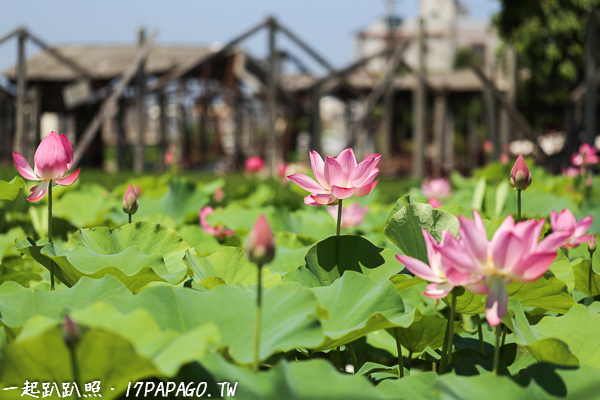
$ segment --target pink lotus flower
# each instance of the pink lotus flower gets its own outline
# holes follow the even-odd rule
[[[592,235],[584,235],[593,222],[593,216],[588,216],[577,221],[572,212],[568,209],[563,209],[559,215],[553,209],[551,212],[550,221],[553,232],[559,232],[566,233],[567,237],[562,245],[566,248],[571,248],[587,242],[594,236]]]
[[[245,168],[247,172],[252,173],[257,173],[261,171],[265,166],[265,162],[264,161],[261,157],[255,156],[247,159],[246,158],[245,164]]]
[[[581,172],[582,172],[580,168],[572,167],[568,167],[570,168],[562,168],[562,172],[561,170],[563,176],[571,177],[575,177],[581,174]]]
[[[571,161],[574,166],[579,166],[584,167],[597,164],[600,161],[598,156],[596,153],[596,148],[584,142],[580,147],[579,151],[571,156]]]
[[[275,245],[273,235],[271,229],[265,216],[264,215],[260,215],[253,227],[248,237],[247,250],[247,254],[250,261],[260,265],[268,264],[272,261],[275,255]]]
[[[529,220],[515,224],[512,216],[508,216],[496,231],[492,239],[488,241],[485,227],[479,214],[474,210],[474,222],[460,215],[460,241],[449,235],[447,244],[438,248],[445,259],[459,272],[473,276],[484,276],[483,284],[465,287],[475,293],[481,294],[488,293],[486,301],[486,317],[491,326],[495,326],[500,323],[507,309],[508,297],[507,284],[514,280],[520,283],[530,283],[542,276],[548,269],[556,257],[557,251],[568,236],[568,233],[560,232],[553,233],[538,243],[544,221]]]
[[[370,208],[366,207],[361,208],[359,203],[354,203],[347,207],[343,205],[342,212],[342,217],[341,226],[345,228],[350,228],[358,225],[362,223],[365,215]],[[329,214],[337,221],[337,216],[339,205],[335,205],[326,209]]]
[[[500,162],[504,165],[508,165],[508,164],[510,160],[509,155],[505,152],[503,152],[500,157]]]
[[[433,237],[425,229],[421,229],[426,243],[429,265],[418,259],[403,255],[396,255],[396,257],[410,272],[419,277],[432,283],[428,285],[423,295],[435,299],[445,298],[452,290],[456,286],[466,286],[473,285],[481,280],[481,276],[473,276],[468,273],[464,273],[459,271],[450,264],[441,253],[440,249],[448,244],[449,237],[453,235],[448,231],[443,231],[441,244],[436,243]]]
[[[214,213],[214,209],[210,206],[206,206],[200,210],[199,217],[201,227],[203,231],[207,233],[215,236],[219,239],[223,239],[224,237],[231,236],[235,235],[235,232],[219,224],[217,227],[212,227],[208,221],[207,216]]]
[[[301,174],[294,174],[287,177],[310,194],[304,198],[305,204],[315,206],[337,204],[338,200],[342,200],[353,196],[362,197],[371,193],[379,181],[373,181],[379,170],[376,166],[382,156],[378,154],[367,157],[358,165],[352,148],[344,149],[337,157],[327,156],[325,162],[316,151],[310,152],[311,165],[316,181],[307,175]]]
[[[225,196],[225,194],[222,188],[217,188],[217,189],[213,195],[213,198],[215,202],[220,203],[224,200]]]
[[[77,180],[80,169],[75,170],[71,175],[65,177],[73,162],[73,152],[71,144],[65,135],[59,135],[55,132],[52,132],[42,140],[35,153],[34,158],[34,168],[33,170],[24,157],[17,153],[13,152],[13,158],[17,169],[24,178],[30,180],[43,181],[30,190],[32,193],[27,200],[32,201],[40,201],[45,195],[51,182],[65,186],[69,186]]]
[[[436,208],[442,205],[441,199],[447,198],[451,196],[451,186],[448,180],[441,178],[437,178],[429,181],[424,181],[422,184],[421,190],[423,194],[428,200],[429,204]]]
[[[513,189],[523,190],[527,189],[530,185],[532,181],[532,177],[526,162],[521,154],[520,154],[511,171],[510,178],[510,183]]]

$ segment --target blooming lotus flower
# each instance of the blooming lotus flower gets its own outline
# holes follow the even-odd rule
[[[132,215],[136,213],[138,209],[138,202],[135,190],[131,184],[130,184],[124,195],[122,207],[124,212],[128,214]]]
[[[379,181],[372,182],[379,171],[376,166],[381,157],[380,153],[366,158],[358,165],[352,148],[344,149],[337,157],[327,156],[325,162],[315,150],[309,153],[312,168],[316,181],[307,175],[301,174],[294,174],[287,177],[310,194],[304,198],[305,204],[315,206],[337,204],[338,200],[342,200],[353,196],[362,197],[371,193]]]
[[[370,208],[366,207],[361,208],[359,203],[354,203],[347,207],[343,206],[342,211],[342,217],[341,226],[346,228],[350,228],[358,225],[362,223],[365,215]],[[337,216],[339,204],[328,208],[327,207],[327,211],[337,222]]]
[[[530,185],[532,181],[532,177],[528,167],[522,155],[520,155],[516,161],[511,171],[510,178],[510,183],[513,189],[523,190],[527,189]]]
[[[448,231],[443,231],[442,240],[438,245],[435,241],[431,234],[422,228],[423,235],[426,243],[429,265],[418,259],[403,255],[396,255],[396,258],[413,274],[427,281],[431,282],[423,293],[423,295],[435,299],[445,298],[452,290],[456,286],[466,286],[473,285],[481,280],[481,276],[472,276],[471,274],[462,272],[453,267],[442,255],[440,249],[448,244],[449,238],[453,235]]]
[[[427,198],[430,205],[435,208],[442,206],[441,199],[447,198],[451,196],[451,186],[448,180],[441,178],[437,178],[429,181],[424,181],[422,184],[421,190],[424,196]]]
[[[561,170],[563,176],[571,177],[575,177],[581,174],[581,172],[582,172],[580,168],[572,167],[568,167],[570,168],[562,168],[562,172]]]
[[[235,235],[235,232],[220,225],[216,227],[212,227],[208,221],[207,216],[214,213],[214,208],[208,206],[201,209],[199,215],[200,224],[203,231],[207,233],[215,236],[219,239],[222,239],[227,236],[231,236]]]
[[[65,186],[69,186],[77,180],[80,170],[79,168],[69,176],[65,177],[73,162],[73,152],[71,144],[65,135],[59,135],[55,132],[52,132],[42,140],[35,153],[34,158],[34,170],[24,157],[18,153],[13,152],[13,158],[18,172],[26,179],[30,180],[43,181],[30,190],[32,193],[27,200],[32,201],[40,201],[45,195],[51,182]]]
[[[562,232],[567,234],[565,241],[562,245],[566,248],[571,248],[587,242],[594,236],[592,235],[584,235],[593,222],[593,216],[588,216],[577,221],[572,212],[568,209],[563,209],[559,215],[553,209],[551,212],[550,221],[553,232]]]
[[[500,323],[506,311],[508,300],[507,284],[514,280],[520,283],[530,283],[542,276],[548,269],[556,257],[557,251],[569,234],[562,232],[554,232],[538,243],[544,221],[529,220],[515,224],[512,216],[508,216],[496,231],[492,239],[488,241],[485,227],[479,214],[474,210],[474,222],[460,215],[460,241],[447,234],[448,244],[438,247],[443,256],[457,271],[474,276],[483,276],[483,284],[465,287],[475,293],[481,294],[488,293],[486,301],[486,318],[492,327]]]
[[[275,255],[275,245],[272,232],[265,215],[260,215],[253,227],[248,237],[247,250],[247,254],[250,261],[262,266],[262,265],[270,263],[273,259]]]
[[[571,161],[574,166],[579,166],[584,167],[597,164],[600,161],[598,156],[596,153],[596,148],[584,142],[580,147],[579,151],[571,156]]]
[[[261,171],[265,166],[265,162],[264,161],[261,157],[255,156],[256,157],[251,157],[245,160],[245,168],[247,172],[252,173],[257,173]]]

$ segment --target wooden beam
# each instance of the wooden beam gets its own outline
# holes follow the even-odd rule
[[[448,93],[444,91],[436,93],[434,100],[433,119],[434,150],[435,148],[434,156],[432,160],[433,170],[433,175],[437,177],[441,175],[443,164],[444,148],[445,142],[444,138],[446,121],[447,107],[447,101]]]
[[[365,128],[370,112],[381,97],[388,86],[392,83],[395,73],[397,67],[401,61],[404,53],[408,46],[409,41],[403,41],[398,44],[388,62],[384,79],[377,83],[372,89],[365,101],[364,111],[361,116],[361,118],[352,125],[348,134],[348,138],[357,138],[356,146],[360,158],[365,155],[359,153],[362,151],[361,146],[364,146],[364,136],[360,134]]]
[[[138,173],[143,173],[145,156],[145,144],[146,116],[147,116],[145,100],[145,65],[146,57],[143,57],[140,62],[138,67],[136,76],[137,96],[137,102],[136,106],[137,116],[137,130],[134,155],[134,171]],[[142,26],[139,31],[138,40],[138,47],[142,48],[145,41],[145,30]]]
[[[15,113],[16,111],[15,125],[15,134],[13,146],[14,151],[18,153],[23,154],[27,148],[26,135],[25,103],[26,89],[26,70],[25,47],[27,36],[25,29],[18,32],[18,42],[17,55],[18,59],[17,66],[17,91]]]
[[[201,57],[195,62],[192,64],[187,63],[174,68],[172,71],[154,80],[147,88],[148,92],[152,92],[157,90],[172,80],[178,79],[200,64],[215,58],[229,51],[240,42],[253,35],[261,29],[270,25],[275,20],[271,17],[268,18],[239,35],[229,42],[218,51]]]
[[[167,100],[166,91],[164,87],[158,91],[158,101],[160,109],[160,117],[159,124],[160,122],[159,133],[159,147],[158,154],[159,158],[157,167],[160,172],[166,171],[166,166],[164,160],[168,145],[167,132]]]
[[[50,46],[36,36],[31,33],[32,32],[27,31],[30,39],[36,44],[42,48],[43,50],[47,52],[57,60],[66,66],[70,68],[82,77],[92,79],[91,73],[86,69],[73,60],[63,55],[56,49]]]
[[[493,82],[485,76],[485,75],[478,66],[472,65],[471,68],[473,70],[484,86],[491,88],[493,94],[500,104],[507,109],[507,110],[512,122],[516,128],[522,131],[527,138],[534,142],[534,145],[539,148],[537,141],[537,138],[533,130],[529,124],[519,111],[513,106],[509,102],[504,94],[498,90]]]
[[[311,149],[316,151],[321,154],[322,152],[322,127],[320,107],[320,102],[322,94],[321,90],[321,86],[317,86],[312,88],[310,93],[311,95]]]
[[[418,58],[419,62],[417,74],[417,83],[413,93],[413,168],[412,175],[416,178],[423,178],[425,174],[425,145],[426,105],[426,72],[425,49],[425,40],[424,21],[422,17],[419,19],[418,42]]]
[[[21,32],[25,31],[25,27],[21,26],[17,27],[17,28],[5,35],[0,37],[0,44],[1,44],[7,40],[8,40],[14,36],[20,35],[22,33]]]
[[[101,105],[99,110],[85,130],[81,138],[78,142],[74,151],[73,166],[77,166],[89,146],[97,133],[106,112],[111,109],[137,71],[141,62],[147,55],[154,42],[157,32],[155,31],[138,51],[136,56],[123,75],[119,83]]]
[[[267,102],[266,106],[267,112],[267,130],[268,134],[267,143],[267,159],[270,176],[275,176],[276,170],[276,161],[277,141],[275,129],[276,113],[276,80],[277,59],[275,37],[277,26],[275,22],[271,21],[269,28],[269,39],[268,43],[269,49],[269,68],[267,78]]]
[[[333,72],[333,66],[328,62],[307,44],[283,25],[275,21],[274,22],[279,30],[287,36],[307,53],[316,61],[331,72]]]

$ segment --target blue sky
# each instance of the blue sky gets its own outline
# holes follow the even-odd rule
[[[356,32],[384,14],[386,9],[385,0],[305,0],[301,1],[279,0],[170,0],[104,0],[100,1],[72,0],[34,1],[0,1],[0,37],[20,24],[25,24],[31,31],[50,44],[89,43],[119,43],[134,42],[138,27],[144,25],[150,30],[159,29],[158,42],[167,44],[198,44],[225,43],[269,15],[273,15],[316,49],[335,66],[343,66],[352,59],[352,39]],[[488,18],[499,9],[498,0],[461,0],[476,18]],[[0,45],[0,70],[4,70],[16,61],[16,40],[11,40]],[[396,12],[403,17],[411,17],[417,14],[417,0],[396,0]],[[266,47],[266,34],[245,43],[254,54],[260,55]],[[33,44],[28,44],[28,55],[35,53],[39,49]],[[290,47],[288,42],[282,41],[283,47]]]

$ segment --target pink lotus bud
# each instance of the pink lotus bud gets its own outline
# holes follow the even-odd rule
[[[222,188],[218,188],[215,192],[213,196],[215,202],[220,203],[224,200],[225,194]]]
[[[123,211],[128,214],[132,215],[136,213],[138,209],[138,203],[136,194],[134,189],[132,185],[130,184],[124,196],[123,201]]]
[[[275,255],[275,245],[271,229],[265,216],[264,215],[260,215],[253,227],[248,237],[247,249],[247,253],[249,260],[261,266],[270,263],[273,259]]]
[[[509,162],[509,157],[507,153],[505,152],[503,152],[500,157],[500,161],[503,165],[507,165]]]
[[[65,343],[70,347],[74,346],[79,341],[80,337],[80,330],[76,323],[67,315],[66,316],[62,326],[62,336]]]
[[[588,175],[586,179],[586,185],[589,189],[590,188],[593,186],[593,182],[592,177]]]
[[[511,171],[510,180],[511,185],[513,189],[524,190],[530,186],[532,179],[530,172],[526,163],[522,155],[520,155],[514,165]]]
[[[595,252],[596,248],[596,244],[595,235],[594,236],[593,235],[589,241],[588,248],[589,253],[593,254]]]

